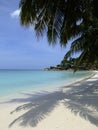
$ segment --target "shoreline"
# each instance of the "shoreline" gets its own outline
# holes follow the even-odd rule
[[[4,97],[1,96],[0,100],[4,101],[13,99],[13,98],[17,97],[21,98],[24,97],[28,97],[25,95],[26,93],[33,94],[39,93],[44,91],[49,92],[58,91],[64,88],[67,89],[64,87],[69,86],[75,84],[79,82],[85,81],[87,79],[91,77],[96,74],[97,71],[88,71],[86,72],[91,72],[91,74],[87,76],[83,77],[80,78],[74,81],[70,81],[70,83],[66,82],[62,82],[59,84],[55,84],[50,87],[51,86],[49,85],[46,86],[50,86],[48,87],[45,88],[46,84],[45,86],[44,84],[44,87],[40,89],[38,89],[40,88],[36,89],[33,90],[33,89],[26,91],[28,90],[26,90],[12,94],[9,95]],[[79,71],[78,71],[76,72],[81,72]]]
[[[57,91],[53,91],[49,93],[47,93],[38,97],[37,93],[36,95],[35,93],[35,99],[33,95],[29,95],[28,97],[22,97],[18,99],[17,98],[6,103],[0,105],[1,114],[0,119],[1,122],[0,129],[5,130],[56,130],[98,130],[98,100],[97,102],[98,96],[98,71],[94,71],[94,73],[85,79],[83,79],[67,86],[66,88],[62,87]],[[42,93],[38,93],[39,95]],[[9,125],[11,125],[10,129]]]
[[[98,72],[98,71],[90,71],[93,73],[89,75],[91,76],[87,76],[83,78],[79,79],[78,80],[64,86],[64,87],[72,85],[83,82],[91,78],[97,74]]]

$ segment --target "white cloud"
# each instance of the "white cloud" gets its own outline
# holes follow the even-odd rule
[[[20,11],[20,9],[18,9],[16,10],[10,14],[12,18],[16,18],[19,17]]]

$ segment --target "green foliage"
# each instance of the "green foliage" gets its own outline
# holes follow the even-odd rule
[[[63,67],[61,68],[74,69],[74,71],[80,69],[81,71],[81,69],[85,70],[94,69],[98,69],[98,57],[93,64],[90,64],[89,62],[88,66],[86,60],[83,60],[77,67],[77,64],[76,64],[79,59],[80,58],[71,58],[68,60],[66,60],[65,56],[64,58],[61,62],[59,66]]]
[[[94,64],[95,68],[98,69],[98,60],[96,60]]]

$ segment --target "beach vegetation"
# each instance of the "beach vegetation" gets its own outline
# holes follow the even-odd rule
[[[79,65],[77,67],[76,63],[78,59],[79,58],[71,58],[67,60],[66,59],[65,57],[64,57],[60,64],[55,66],[49,66],[51,67],[44,69],[47,70],[75,70],[73,71],[78,70],[98,70],[98,60],[96,60],[93,64],[89,64],[87,65],[85,60]]]

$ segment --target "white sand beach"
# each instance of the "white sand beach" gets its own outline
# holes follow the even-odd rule
[[[96,74],[90,78],[85,80],[81,82],[79,82],[61,89],[57,91],[49,92],[44,92],[38,93],[34,95],[28,93],[28,97],[19,98],[13,99],[5,103],[1,104],[0,105],[0,130],[98,130],[98,73],[96,70]]]

